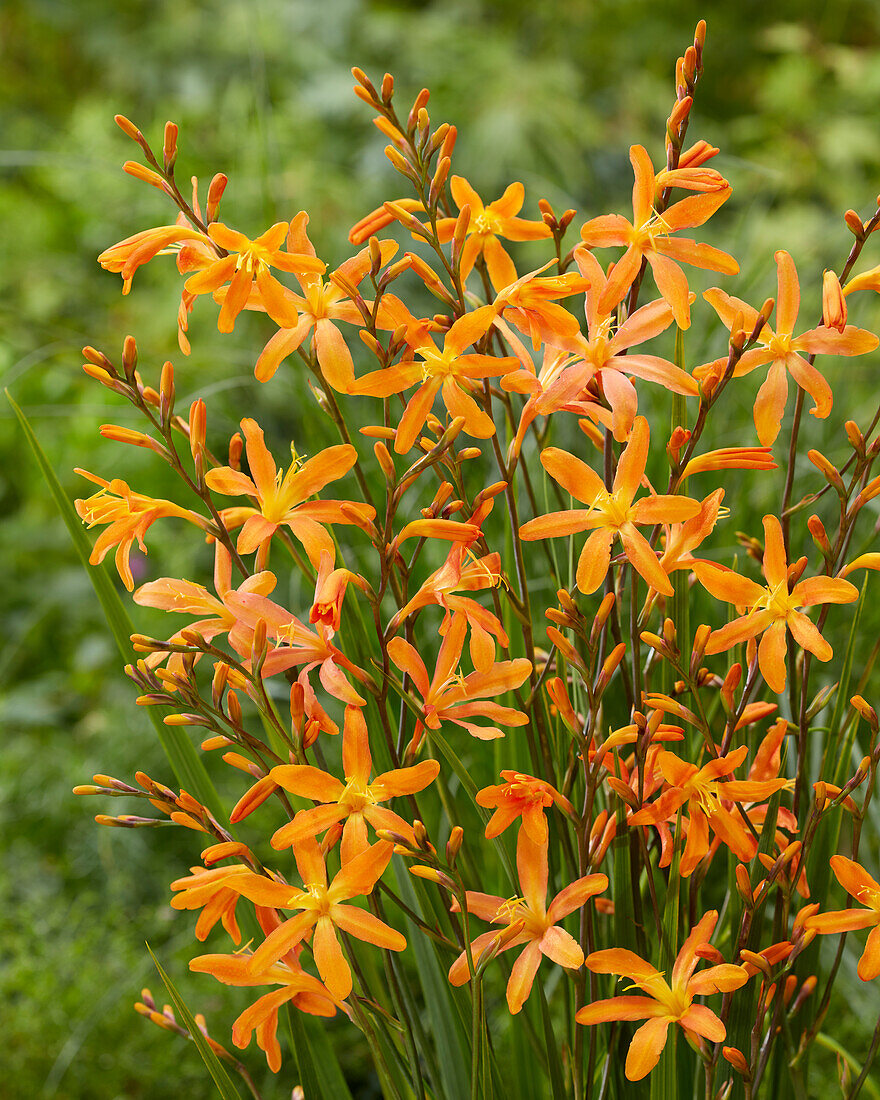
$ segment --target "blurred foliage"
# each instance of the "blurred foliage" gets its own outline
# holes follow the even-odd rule
[[[166,357],[176,360],[181,404],[197,391],[209,399],[211,431],[228,435],[239,419],[243,387],[254,415],[289,431],[309,394],[290,381],[253,396],[252,361],[266,327],[253,317],[219,340],[208,308],[195,311],[191,360],[181,361],[173,327],[178,282],[160,262],[138,273],[135,292],[128,298],[93,259],[106,245],[171,216],[160,195],[119,171],[135,149],[111,121],[115,111],[129,116],[157,143],[166,117],[181,124],[179,178],[228,173],[227,212],[246,233],[307,208],[318,252],[335,264],[347,255],[346,228],[400,186],[362,103],[351,92],[350,66],[357,64],[375,78],[393,71],[403,102],[425,85],[432,89],[431,117],[460,125],[455,165],[489,199],[515,178],[525,181],[529,218],[540,196],[587,216],[629,207],[629,144],[642,141],[659,160],[675,62],[702,14],[710,19],[706,64],[691,132],[722,147],[717,163],[735,187],[712,238],[743,262],[736,293],[759,300],[775,291],[774,249],[791,251],[816,304],[821,267],[840,265],[849,247],[840,214],[851,205],[867,216],[880,186],[880,7],[872,0],[745,2],[704,8],[684,0],[436,0],[127,0],[6,0],[0,9],[0,100],[5,104],[0,174],[0,377],[29,415],[71,496],[84,493],[74,465],[129,478],[159,494],[171,484],[145,457],[99,439],[97,424],[129,417],[79,371],[81,345],[91,343],[115,355],[126,332],[136,333],[148,377]],[[162,756],[120,670],[90,590],[8,412],[0,410],[0,556],[6,581],[0,592],[5,642],[0,658],[2,865],[0,872],[0,993],[6,1022],[3,1093],[10,1100],[167,1096],[172,1073],[175,1096],[209,1094],[195,1050],[137,1020],[130,1007],[145,982],[162,997],[140,942],[147,937],[222,1042],[241,998],[185,974],[192,947],[190,917],[172,918],[166,885],[197,853],[190,835],[139,833],[95,828],[87,806],[68,792],[96,770],[127,777],[138,767],[168,780]],[[861,1021],[878,1015],[878,993],[854,979],[840,996],[858,1007],[834,1035],[857,1052],[866,1046]],[[142,576],[191,572],[190,551],[169,533],[153,539]],[[847,408],[855,411],[873,390],[869,364],[847,365]],[[736,527],[756,528],[765,501],[736,503]],[[697,324],[688,338],[689,356],[715,355]],[[833,459],[837,446],[809,426]],[[739,412],[746,423],[751,399],[744,393]]]

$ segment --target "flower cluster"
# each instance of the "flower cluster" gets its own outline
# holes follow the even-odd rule
[[[688,366],[681,337],[701,308],[682,264],[735,278],[740,267],[727,252],[681,234],[704,226],[733,194],[707,142],[684,143],[702,67],[704,23],[678,64],[661,168],[644,146],[632,146],[633,215],[557,213],[541,198],[533,220],[521,182],[489,202],[452,169],[456,128],[431,125],[425,90],[401,118],[389,75],[378,89],[357,69],[356,84],[410,193],[367,213],[349,234],[355,252],[336,266],[315,254],[304,211],[251,237],[219,217],[225,177],[212,180],[205,205],[183,199],[174,181],[177,127],[168,130],[161,160],[128,119],[119,120],[181,212],[176,222],[134,234],[98,257],[129,288],[139,266],[173,252],[182,281],[178,338],[187,354],[189,313],[216,308],[219,332],[231,333],[245,310],[261,314],[269,337],[253,358],[256,382],[272,387],[279,372],[309,378],[320,410],[308,449],[279,466],[256,419],[246,415],[219,459],[203,400],[178,415],[172,364],[149,386],[130,337],[118,362],[88,347],[86,372],[141,412],[145,432],[105,424],[104,436],[148,449],[181,476],[185,505],[135,492],[122,481],[85,473],[101,490],[75,505],[84,522],[101,529],[91,562],[115,549],[119,578],[134,589],[131,555],[159,520],[184,520],[213,546],[213,592],[195,580],[156,576],[133,591],[136,603],[187,617],[158,639],[136,634],[138,703],[172,708],[165,725],[201,728],[205,753],[219,750],[243,786],[225,822],[206,788],[175,792],[142,776],[137,787],[103,775],[79,792],[144,798],[170,820],[211,837],[200,864],[172,883],[174,909],[195,911],[200,942],[220,924],[237,950],[195,957],[191,969],[260,993],[232,1026],[233,1043],[244,1048],[254,1033],[273,1071],[280,1069],[279,1011],[348,1016],[366,1037],[386,1091],[450,1095],[443,1050],[420,1017],[444,973],[471,998],[471,1095],[505,1078],[498,1050],[542,1029],[554,1095],[592,1096],[600,1079],[676,1073],[666,1040],[680,1031],[703,1066],[709,1096],[735,1076],[756,1096],[774,1043],[814,1039],[828,1004],[808,1007],[820,965],[816,935],[872,927],[858,971],[864,981],[880,974],[880,887],[856,860],[879,757],[877,716],[861,694],[845,709],[854,656],[849,645],[822,753],[814,720],[834,695],[812,663],[833,660],[834,608],[860,598],[848,574],[880,567],[880,553],[850,551],[864,508],[880,491],[878,436],[847,421],[848,460],[840,468],[815,449],[796,474],[824,479],[798,502],[793,495],[805,393],[817,418],[830,417],[836,356],[873,352],[879,337],[847,323],[848,295],[880,287],[875,272],[849,278],[880,219],[846,215],[856,241],[841,271],[825,278],[814,327],[799,332],[800,287],[793,257],[776,251],[777,298],[754,306],[717,287],[702,295],[719,359]],[[787,466],[779,507],[763,517],[763,537],[739,535],[747,561],[735,561],[728,518],[748,514],[718,482],[732,469],[771,479]],[[747,393],[755,414],[741,446],[706,447],[727,387]],[[500,974],[511,1019],[490,1041],[485,1013]],[[862,909],[826,910],[829,868]],[[772,447],[783,430],[789,375],[798,389],[784,458]],[[845,810],[853,817],[851,858],[838,853]],[[828,523],[801,507],[837,495]],[[448,989],[431,1011],[456,1015],[461,1004]],[[124,814],[100,820],[129,828],[155,821]],[[685,494],[685,483],[706,474],[702,498]],[[747,376],[770,364],[754,399]],[[426,291],[445,312],[427,316]],[[847,775],[857,743],[863,762]],[[607,975],[630,980],[619,993]]]

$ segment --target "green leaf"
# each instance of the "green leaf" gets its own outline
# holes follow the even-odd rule
[[[80,519],[65,492],[25,415],[6,390],[7,399],[14,411],[69,533],[75,549],[90,578],[105,615],[108,625],[125,663],[131,663],[135,657],[129,641],[133,630],[131,620],[115,586],[102,567],[89,565],[91,546]],[[156,708],[151,706],[147,711],[179,784],[209,809],[219,822],[226,823],[228,819],[218,794],[201,760],[183,728],[166,726]]]
[[[470,1061],[469,1044],[466,1039],[461,1017],[453,990],[439,961],[437,947],[407,917],[407,939],[413,949],[416,967],[425,1000],[425,1007],[429,1025],[437,1050],[441,1079],[434,1083],[448,1100],[457,1100],[468,1095],[469,1081],[467,1070]],[[394,856],[394,866],[399,895],[406,905],[429,922],[431,913],[421,905],[417,892],[421,893],[423,888],[419,880],[413,881],[402,859]]]
[[[352,1100],[351,1094],[341,1070],[336,1054],[325,1030],[323,1022],[288,1006],[287,1015],[292,1046],[298,1065],[301,1085],[307,1098],[317,1100]]]
[[[207,1041],[179,992],[161,965],[148,944],[147,949],[166,988],[173,1004],[179,1023],[186,1027],[216,1085],[223,1100],[241,1100],[241,1096],[216,1054]]]

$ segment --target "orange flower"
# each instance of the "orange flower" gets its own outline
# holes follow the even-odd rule
[[[466,895],[468,912],[494,924],[505,926],[512,931],[499,950],[505,951],[518,946],[527,945],[513,966],[505,996],[511,1013],[518,1014],[530,993],[542,955],[569,969],[578,969],[584,962],[583,951],[575,939],[558,925],[566,916],[583,907],[589,898],[607,889],[609,879],[603,874],[592,874],[579,879],[567,886],[546,906],[548,878],[547,845],[531,841],[525,829],[520,829],[517,843],[517,868],[523,897],[505,900],[499,897],[468,891]],[[449,970],[449,979],[453,986],[464,985],[470,978],[466,952],[462,952]],[[490,931],[477,937],[470,946],[474,965],[499,936],[498,931]],[[452,911],[459,911],[454,902]]]
[[[265,679],[301,665],[305,674],[318,666],[320,682],[327,692],[344,703],[364,706],[366,701],[353,689],[343,669],[363,683],[368,679],[366,673],[346,657],[332,642],[333,633],[320,623],[317,632],[313,632],[282,606],[255,592],[239,591],[226,593],[225,602],[236,617],[236,623],[229,633],[230,645],[241,654],[246,646],[249,653],[257,624],[262,620],[266,624],[267,638],[279,644],[270,646],[260,674]]]
[[[275,589],[276,577],[266,570],[246,578],[235,591],[231,583],[231,558],[223,544],[215,540],[214,585],[219,598],[212,596],[204,586],[193,582],[171,578],[160,578],[139,587],[133,598],[138,605],[157,608],[170,612],[210,616],[188,624],[185,630],[196,631],[209,641],[222,634],[227,634],[235,628],[238,622],[237,616],[225,602],[226,595],[231,591],[268,596]],[[173,672],[183,672],[183,654],[171,653],[168,657],[168,669]],[[252,646],[252,637],[241,638],[240,630],[238,634],[240,656],[249,656]],[[165,654],[149,654],[145,660],[151,667],[165,660]],[[168,639],[172,644],[185,641],[182,630]]]
[[[198,242],[204,249],[205,263],[218,259],[211,238],[187,225],[177,224],[153,228],[138,233],[104,250],[98,257],[98,262],[105,270],[121,274],[123,279],[123,294],[128,294],[134,274],[138,268],[152,259],[158,254],[171,250],[169,246],[185,241]]]
[[[509,373],[517,364],[515,359],[474,353],[464,354],[464,349],[481,339],[492,325],[497,315],[496,306],[488,305],[466,314],[457,320],[446,333],[442,352],[426,334],[423,342],[412,349],[421,361],[408,360],[365,375],[350,388],[353,394],[386,398],[419,383],[418,388],[408,402],[398,425],[394,446],[395,453],[404,454],[412,447],[433,406],[436,395],[440,393],[450,416],[464,418],[464,431],[472,437],[484,439],[495,435],[495,426],[491,418],[470,395],[476,380]]]
[[[375,829],[389,830],[415,842],[412,827],[396,813],[378,804],[393,798],[420,792],[435,780],[441,768],[437,760],[425,760],[412,767],[386,772],[369,781],[372,764],[367,728],[362,711],[353,705],[345,709],[342,752],[342,760],[345,782],[310,765],[283,765],[272,768],[268,775],[279,786],[296,795],[323,803],[312,808],[300,810],[291,822],[278,829],[270,840],[273,848],[295,847],[343,820],[341,855],[343,866],[368,849],[367,823]]]
[[[573,339],[552,339],[568,352],[578,353],[582,358],[567,367],[553,384],[547,387],[537,406],[539,414],[546,414],[573,401],[595,377],[612,409],[611,425],[616,439],[623,442],[628,437],[638,405],[635,387],[626,375],[631,375],[662,385],[670,391],[688,396],[696,396],[699,387],[692,377],[666,360],[654,355],[628,353],[630,349],[651,339],[666,330],[672,322],[673,314],[669,305],[661,299],[639,308],[615,332],[612,312],[617,303],[606,305],[604,301],[608,281],[597,259],[584,248],[577,248],[575,255],[581,273],[589,283],[586,293],[585,306],[588,336],[586,340],[579,332]]]
[[[592,531],[581,552],[577,567],[576,579],[579,590],[587,595],[602,585],[610,564],[612,542],[616,535],[620,537],[626,556],[634,568],[653,589],[670,597],[674,591],[648,542],[636,529],[636,524],[675,523],[687,520],[699,514],[700,504],[689,498],[674,496],[650,496],[632,504],[643,477],[648,456],[649,430],[646,419],[638,416],[633,423],[632,436],[620,458],[612,489],[608,491],[598,474],[574,456],[557,448],[546,448],[541,455],[541,461],[548,473],[569,493],[590,508],[552,513],[529,521],[520,528],[520,536],[527,541],[551,537],[563,537],[585,530]]]
[[[235,916],[235,911],[240,895],[231,884],[236,878],[253,874],[252,869],[244,863],[207,869],[197,866],[189,868],[192,873],[190,877],[178,879],[171,883],[171,889],[179,892],[171,901],[172,908],[179,910],[202,909],[196,924],[195,934],[198,941],[204,941],[218,920],[236,944],[241,943],[241,935]]]
[[[246,495],[256,498],[258,507],[242,506],[225,509],[220,513],[224,523],[231,531],[243,525],[237,541],[237,552],[245,554],[259,550],[260,565],[264,565],[272,537],[282,524],[302,543],[311,562],[316,568],[320,567],[322,552],[330,553],[331,563],[335,557],[335,546],[332,538],[323,525],[327,523],[357,524],[364,527],[376,516],[372,506],[355,502],[330,500],[310,501],[310,497],[348,472],[357,460],[357,451],[350,445],[333,446],[304,461],[296,457],[283,477],[265,444],[263,431],[255,420],[247,418],[240,421],[246,444],[251,477],[229,467],[221,467],[207,472],[206,483],[212,490],[230,496]]]
[[[148,529],[158,518],[177,517],[190,521],[210,533],[211,525],[205,518],[168,500],[152,498],[133,492],[125,482],[117,478],[107,481],[82,469],[74,471],[103,488],[88,499],[78,499],[74,502],[77,513],[88,527],[103,524],[111,525],[98,537],[89,559],[91,565],[99,564],[113,546],[117,547],[115,562],[119,575],[128,590],[133,591],[134,583],[129,560],[132,547],[136,539],[142,552],[147,553],[144,537]]]
[[[189,277],[184,285],[187,292],[196,295],[214,292],[229,283],[218,318],[218,329],[222,332],[232,332],[236,318],[246,304],[255,283],[264,302],[270,302],[281,295],[286,288],[269,273],[272,267],[291,273],[323,272],[326,265],[312,255],[280,251],[288,231],[289,223],[279,221],[254,241],[218,222],[214,222],[207,228],[210,239],[229,253]]]
[[[281,988],[265,994],[240,1014],[233,1024],[232,1034],[233,1042],[240,1050],[247,1047],[255,1030],[258,1045],[266,1054],[269,1069],[277,1073],[281,1065],[281,1049],[277,1038],[278,1012],[285,1003],[292,1003],[298,1010],[322,1017],[335,1016],[337,1002],[321,982],[291,962],[278,961],[255,975],[250,968],[251,954],[246,953],[228,955],[216,954],[199,956],[190,961],[191,971],[210,974],[221,983],[234,986],[277,985]]]
[[[553,390],[557,382],[569,367],[581,372],[580,378],[586,385],[592,374],[585,366],[582,353],[573,354],[548,344],[544,344],[541,368],[536,371],[534,362],[517,334],[501,318],[496,325],[520,361],[517,369],[505,375],[501,380],[501,386],[506,391],[529,395],[523,407],[515,438],[511,446],[512,453],[519,455],[528,428],[538,415],[545,415],[562,407],[554,390],[553,399],[545,400],[545,396]]]
[[[522,817],[522,827],[534,844],[547,846],[549,833],[547,822],[543,811],[555,803],[564,813],[574,814],[572,804],[550,784],[543,780],[511,770],[504,770],[500,773],[505,783],[482,788],[476,795],[476,804],[489,808],[495,808],[495,812],[487,825],[485,835],[489,840],[499,835],[517,818]]]
[[[369,912],[343,903],[351,898],[370,894],[392,857],[393,843],[379,841],[344,865],[329,885],[326,866],[316,840],[310,839],[304,841],[293,850],[304,887],[299,889],[257,874],[235,878],[229,885],[260,907],[300,910],[297,916],[289,918],[272,931],[250,959],[248,969],[255,976],[267,970],[314,930],[312,949],[318,971],[332,996],[340,1000],[348,996],[352,988],[352,975],[336,936],[336,928],[388,950],[402,951],[406,946],[405,938]]]
[[[470,273],[478,256],[482,255],[495,290],[500,290],[517,281],[517,273],[512,260],[500,243],[499,237],[515,241],[537,240],[551,237],[551,231],[543,221],[529,221],[516,216],[522,207],[525,194],[523,183],[511,183],[501,197],[486,206],[465,178],[453,175],[450,180],[450,189],[454,200],[461,210],[467,204],[470,209],[470,218],[461,258],[461,277],[464,281]],[[437,232],[440,242],[452,239],[457,218],[445,218],[438,221]]]
[[[338,392],[347,392],[354,380],[354,369],[351,354],[337,325],[339,321],[360,326],[364,323],[361,313],[339,284],[333,282],[333,275],[342,276],[348,284],[357,288],[370,269],[371,261],[369,250],[365,249],[342,264],[326,281],[312,270],[296,273],[302,294],[297,294],[281,286],[269,299],[261,294],[247,305],[255,308],[264,308],[280,328],[264,347],[255,366],[255,377],[262,382],[268,381],[275,373],[283,360],[299,348],[310,332],[314,332],[315,353],[324,378]],[[314,257],[315,250],[307,235],[308,213],[300,212],[290,223],[287,246],[292,253]],[[394,255],[398,247],[394,241],[381,241],[380,248],[383,264]]]
[[[352,582],[363,589],[367,583],[358,575],[344,568],[334,569],[331,554],[327,551],[322,551],[316,579],[315,592],[308,620],[313,624],[320,624],[329,632],[334,633],[340,630],[342,607],[348,584]]]
[[[834,855],[830,860],[831,867],[839,882],[849,895],[867,908],[863,909],[849,909],[824,913],[809,917],[806,922],[807,929],[813,929],[821,934],[841,933],[864,928],[872,928],[856,971],[862,981],[869,981],[880,976],[880,885],[856,862],[840,855]]]
[[[493,726],[483,726],[467,720],[474,717],[485,717],[507,726],[519,726],[528,723],[528,717],[520,711],[497,704],[493,698],[522,684],[531,672],[531,662],[524,658],[492,664],[486,671],[477,670],[466,676],[457,671],[466,633],[466,619],[462,613],[457,613],[441,643],[433,678],[429,678],[424,662],[412,645],[399,637],[391,639],[387,647],[389,656],[398,668],[409,675],[415,688],[424,699],[422,717],[418,724],[414,740],[418,743],[423,725],[438,731],[444,721],[454,722],[479,739],[488,740],[502,737],[504,732]]]
[[[852,584],[839,578],[817,577],[800,581],[789,591],[788,570],[780,521],[775,516],[766,515],[763,520],[765,535],[763,571],[768,584],[765,588],[753,581],[719,565],[703,561],[695,562],[693,568],[700,582],[717,598],[749,609],[747,613],[711,634],[705,652],[711,654],[720,653],[739,643],[763,634],[758,649],[759,667],[766,682],[775,693],[784,692],[786,680],[786,628],[791,632],[796,642],[825,663],[833,656],[831,647],[811,621],[796,609],[826,603],[847,603],[858,599],[858,591]]]
[[[631,826],[656,825],[663,821],[675,820],[677,812],[686,805],[688,809],[685,845],[678,870],[682,877],[688,877],[709,851],[709,833],[710,829],[745,863],[756,855],[757,842],[740,817],[725,805],[740,802],[752,803],[766,798],[787,785],[786,779],[770,779],[763,781],[740,781],[723,779],[741,764],[748,752],[748,746],[743,745],[725,756],[712,759],[700,769],[665,749],[656,756],[656,765],[668,785],[653,804],[644,807],[627,819]],[[672,854],[668,851],[661,860],[661,867],[671,863]]]
[[[677,325],[685,330],[690,324],[689,291],[686,277],[676,261],[729,274],[737,274],[739,265],[727,254],[711,246],[687,239],[671,238],[670,233],[704,224],[730,196],[731,188],[725,181],[716,189],[688,197],[670,206],[660,215],[655,212],[656,179],[649,155],[641,145],[633,145],[629,151],[635,178],[633,193],[633,222],[617,214],[604,215],[587,222],[581,229],[582,240],[588,248],[622,246],[627,249],[615,266],[599,302],[599,312],[606,313],[612,309],[638,276],[643,259],[650,264],[659,292],[672,309]]]
[[[667,525],[664,549],[659,561],[667,575],[679,569],[690,568],[695,560],[692,551],[702,544],[714,528],[722,511],[723,489],[717,489],[702,501],[698,514],[683,523]]]
[[[395,630],[407,617],[423,607],[436,604],[444,608],[446,613],[439,629],[441,637],[447,633],[454,614],[459,612],[464,615],[470,628],[470,654],[476,670],[487,672],[495,660],[495,648],[492,635],[506,648],[508,644],[508,638],[499,619],[475,600],[457,593],[461,591],[474,591],[497,586],[501,580],[500,555],[496,552],[476,559],[465,542],[455,542],[444,564],[430,575],[411,599],[395,614],[388,626]]]
[[[533,348],[536,352],[542,342],[564,347],[579,335],[580,326],[576,317],[554,300],[585,292],[589,289],[589,281],[582,276],[572,272],[561,275],[539,278],[539,273],[549,267],[550,263],[520,278],[501,292],[496,299],[496,305],[503,306],[503,316],[531,338]]]
[[[669,1024],[677,1022],[691,1039],[703,1038],[717,1044],[726,1038],[726,1029],[717,1015],[704,1005],[693,1003],[695,997],[736,990],[749,979],[744,967],[730,964],[720,964],[695,974],[700,958],[698,952],[708,944],[718,918],[718,911],[709,911],[688,936],[677,957],[668,984],[662,973],[631,951],[615,948],[594,952],[586,958],[586,966],[595,973],[616,974],[630,978],[648,996],[622,996],[595,1002],[580,1009],[575,1016],[577,1022],[587,1025],[618,1020],[647,1020],[636,1032],[630,1046],[625,1067],[625,1075],[629,1081],[641,1080],[656,1066],[666,1042]]]
[[[800,305],[799,283],[795,266],[789,254],[781,249],[775,253],[778,279],[778,293],[776,310],[777,332],[764,324],[758,337],[759,346],[745,351],[735,368],[734,377],[742,377],[766,362],[771,364],[765,381],[759,389],[754,407],[754,421],[761,444],[767,446],[774,442],[779,432],[787,398],[787,371],[816,404],[811,413],[819,418],[826,418],[831,410],[833,399],[830,387],[820,372],[798,353],[819,354],[856,355],[875,350],[879,339],[872,333],[848,325],[838,332],[824,327],[811,329],[797,337],[793,336]],[[752,331],[758,320],[758,312],[746,303],[717,288],[712,288],[703,294],[727,327],[731,329],[738,315],[742,315],[742,328],[747,332]]]

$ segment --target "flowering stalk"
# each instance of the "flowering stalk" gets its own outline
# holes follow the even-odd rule
[[[279,371],[301,377],[339,437],[293,423],[311,450],[283,462],[248,409],[222,452],[198,398],[185,418],[175,414],[174,369],[166,363],[155,388],[145,382],[130,338],[120,364],[88,347],[86,374],[137,408],[146,430],[104,425],[103,436],[156,457],[173,469],[198,510],[89,474],[101,490],[76,508],[98,534],[93,562],[115,547],[118,575],[133,590],[131,555],[155,523],[182,519],[213,545],[214,584],[154,575],[134,591],[135,603],[177,615],[167,638],[136,635],[138,704],[171,707],[166,724],[204,730],[201,748],[232,769],[239,788],[227,830],[193,792],[99,776],[76,793],[139,799],[161,815],[98,815],[101,823],[130,829],[168,823],[210,836],[199,863],[174,879],[174,909],[196,912],[196,938],[230,936],[237,950],[195,957],[191,969],[255,993],[231,1029],[241,1050],[255,1036],[272,1072],[286,1072],[278,1012],[291,1012],[299,1067],[313,1065],[301,1017],[345,1017],[339,1035],[362,1032],[384,1095],[616,1097],[650,1075],[652,1096],[669,1096],[699,1080],[694,1096],[792,1096],[810,1087],[807,1048],[818,1036],[845,949],[824,974],[815,938],[877,925],[876,871],[858,861],[880,753],[869,656],[845,721],[864,602],[849,575],[880,567],[865,509],[880,493],[878,420],[843,427],[852,456],[841,468],[811,449],[812,491],[791,505],[806,391],[820,420],[833,413],[834,356],[871,354],[880,340],[848,322],[849,296],[880,288],[875,269],[849,278],[880,219],[846,215],[856,241],[840,277],[823,277],[823,324],[795,335],[801,291],[793,257],[775,252],[777,296],[756,307],[717,286],[696,301],[681,263],[736,277],[739,263],[717,246],[685,237],[735,198],[706,141],[684,147],[703,64],[704,22],[677,65],[660,169],[647,147],[632,145],[633,214],[556,212],[514,182],[488,202],[452,167],[456,128],[431,124],[427,90],[403,113],[390,74],[377,87],[357,68],[355,94],[372,109],[391,164],[410,191],[367,213],[348,235],[357,251],[334,267],[315,253],[304,211],[251,237],[217,218],[225,177],[188,203],[174,184],[177,129],[168,130],[161,160],[125,119],[148,164],[126,169],[175,201],[179,220],[138,233],[101,253],[128,293],[137,268],[171,251],[183,280],[177,324],[184,353],[189,312],[216,308],[219,332],[230,333],[245,309],[261,314],[271,335],[254,357],[256,384],[272,386]],[[783,482],[780,513],[753,517],[729,491],[728,470]],[[732,436],[728,399],[760,365],[768,369],[742,437]],[[700,317],[719,356],[701,365],[686,362],[683,332]],[[791,375],[798,389],[786,472],[775,450]],[[877,979],[876,927],[863,949],[859,978]],[[729,512],[743,525],[744,562],[730,555]],[[834,908],[828,869],[862,908]],[[808,750],[836,692],[824,753]],[[446,312],[422,316],[425,290]],[[305,598],[291,608],[291,569]],[[828,514],[797,520],[808,502]]]

